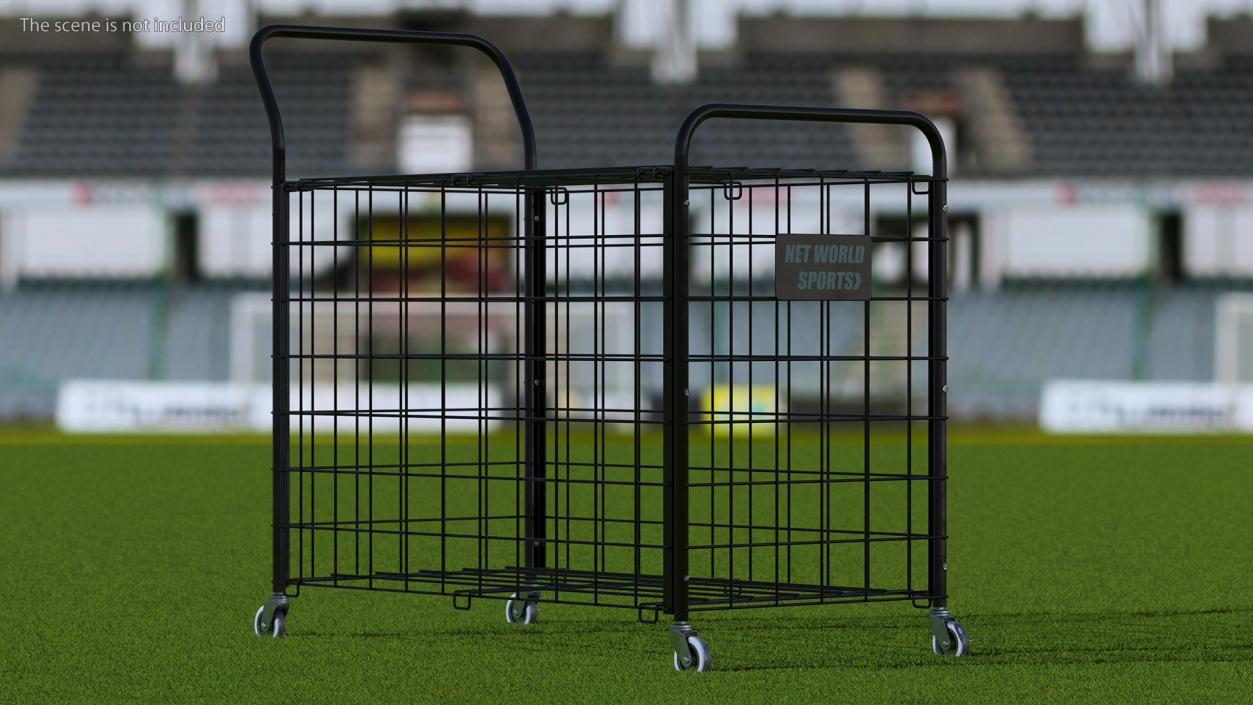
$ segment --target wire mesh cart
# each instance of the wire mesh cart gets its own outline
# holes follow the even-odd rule
[[[257,635],[283,636],[291,599],[310,586],[444,595],[462,609],[479,599],[501,599],[508,623],[534,623],[542,602],[632,608],[642,623],[668,616],[676,670],[708,670],[711,651],[688,620],[696,611],[904,600],[929,611],[934,652],[963,655],[970,640],[946,607],[946,167],[943,141],[928,118],[908,112],[713,104],[694,110],[678,130],[673,163],[626,168],[539,170],[532,125],[513,68],[497,48],[477,35],[270,25],[253,37],[250,57],[269,120],[273,146],[273,592],[253,618]],[[288,179],[283,121],[261,53],[266,40],[277,38],[421,43],[478,49],[499,67],[520,127],[525,161],[522,171]],[[692,166],[688,154],[699,127],[710,120],[774,130],[799,122],[891,125],[919,130],[931,147],[932,173]]]

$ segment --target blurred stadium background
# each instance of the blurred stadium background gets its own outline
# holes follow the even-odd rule
[[[935,117],[948,139],[951,163],[950,408],[955,417],[1033,423],[1053,403],[1056,427],[1231,429],[1253,421],[1248,389],[1253,370],[1253,50],[1253,2],[684,2],[668,0],[532,0],[444,2],[59,0],[0,3],[0,422],[49,422],[68,383],[94,379],[134,383],[96,394],[82,426],[248,427],[249,390],[268,384],[269,134],[246,58],[246,40],[261,23],[294,22],[475,32],[499,44],[515,62],[537,126],[541,167],[610,166],[669,162],[675,130],[690,108],[713,101],[914,109]],[[492,65],[467,51],[275,42],[270,59],[289,130],[289,172],[293,177],[516,168],[520,152],[510,107]],[[738,124],[709,130],[693,161],[929,171],[927,151],[906,133],[872,127],[770,128]],[[32,32],[19,19],[224,18],[222,33]],[[883,242],[874,257],[876,286],[900,285],[908,276],[904,253]],[[399,256],[378,252],[375,285],[398,289]],[[875,212],[874,229],[904,228],[902,212]],[[904,326],[887,319],[871,321],[879,340]],[[861,325],[849,325],[843,346],[860,347]],[[761,272],[736,271],[709,276],[753,277]]]

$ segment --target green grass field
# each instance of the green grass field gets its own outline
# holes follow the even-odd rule
[[[537,626],[506,625],[500,601],[476,600],[472,611],[455,611],[447,598],[310,589],[293,602],[287,639],[253,637],[250,617],[269,589],[269,448],[264,438],[70,438],[44,432],[0,433],[0,702],[29,703],[599,703],[1248,702],[1253,680],[1253,438],[1045,438],[1023,430],[958,431],[951,442],[951,607],[971,633],[974,655],[962,660],[931,655],[925,614],[902,603],[702,613],[694,620],[714,652],[715,672],[674,673],[664,625],[640,625],[631,611],[544,604]]]

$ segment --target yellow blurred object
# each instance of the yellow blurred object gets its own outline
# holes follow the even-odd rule
[[[427,266],[438,267],[442,258],[449,262],[465,261],[476,267],[477,258],[484,257],[490,265],[503,266],[508,260],[515,242],[505,239],[513,235],[510,222],[502,217],[484,217],[480,227],[480,220],[471,214],[448,214],[442,224],[437,213],[424,213],[411,216],[404,221],[399,216],[386,214],[375,215],[366,235],[369,239],[386,243],[373,245],[372,261],[375,267],[401,267],[402,250],[408,259],[407,266],[412,269]]]
[[[706,426],[708,432],[717,437],[773,436],[776,431],[776,388],[772,385],[715,385],[702,393],[701,408],[706,420],[714,422]]]

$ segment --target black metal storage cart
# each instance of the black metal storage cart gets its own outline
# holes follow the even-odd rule
[[[312,586],[445,594],[461,609],[480,597],[504,600],[507,622],[532,623],[542,602],[626,607],[647,623],[669,614],[676,669],[708,670],[710,651],[688,620],[693,611],[903,600],[929,609],[934,652],[967,654],[968,637],[946,608],[946,177],[944,144],[930,120],[911,112],[706,104],[679,127],[673,164],[601,169],[538,170],[532,125],[513,69],[498,49],[479,36],[430,32],[269,26],[251,41],[251,61],[269,119],[273,150],[273,592],[253,618],[257,635],[284,635],[291,597]],[[261,51],[267,39],[280,38],[446,44],[478,49],[499,67],[521,130],[525,163],[522,171],[288,179],[283,124]],[[692,136],[707,120],[883,124],[917,128],[931,146],[932,174],[690,166]],[[891,255],[903,277],[872,283],[872,258]]]

